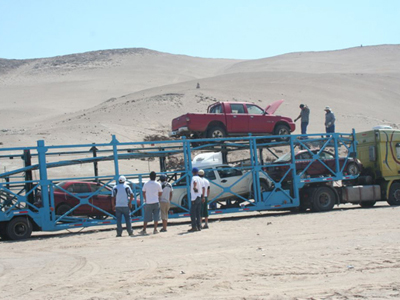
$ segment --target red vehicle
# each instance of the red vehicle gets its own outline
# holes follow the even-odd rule
[[[90,203],[111,214],[115,213],[112,209],[111,188],[95,182],[71,181],[65,181],[57,184],[54,190],[54,202],[56,215],[63,215],[71,209],[80,203],[80,201],[77,197],[84,199],[94,192],[101,190],[96,195],[87,200]],[[74,209],[71,215],[83,215],[93,217],[97,217],[106,216],[106,214],[100,210],[95,208],[92,205],[84,204]],[[138,204],[140,207],[140,199],[138,199],[139,203]],[[64,190],[68,191],[69,193],[64,192]]]
[[[296,153],[295,157],[296,171],[304,177],[315,177],[325,175],[330,176],[336,169],[336,163],[334,154],[333,154],[328,151],[317,149],[312,150],[303,150]],[[362,169],[362,164],[358,159],[350,158],[346,159],[346,158],[339,157],[339,168],[342,169],[344,165],[343,173],[351,175],[359,175]],[[274,181],[280,181],[286,174],[290,167],[289,165],[283,165],[281,166],[275,166],[267,167],[266,171]],[[291,154],[289,152],[275,160],[272,164],[274,165],[279,164],[286,164],[291,162]],[[288,180],[292,179],[292,173],[289,171],[284,180]],[[318,155],[318,158],[310,164],[314,155]]]
[[[193,138],[207,137],[212,138],[220,138],[228,136],[239,136],[251,134],[256,135],[288,135],[295,130],[295,125],[292,119],[274,114],[278,107],[282,104],[283,100],[279,100],[267,106],[265,110],[254,104],[242,102],[218,102],[208,107],[207,113],[203,114],[195,113],[188,113],[172,120],[172,131],[169,136],[185,136]]]

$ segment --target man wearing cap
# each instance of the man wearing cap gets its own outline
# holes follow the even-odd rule
[[[154,221],[154,226],[153,235],[158,233],[157,227],[160,216],[160,208],[159,199],[162,194],[162,189],[160,183],[156,182],[156,174],[153,170],[150,174],[150,181],[147,181],[142,188],[144,201],[145,205],[144,206],[144,221],[143,228],[140,234],[144,235],[147,234],[146,231],[148,222]]]
[[[202,181],[203,187],[202,203],[201,208],[201,217],[204,218],[204,226],[201,228],[205,229],[208,229],[208,197],[210,189],[210,184],[207,178],[204,177],[205,173],[204,170],[199,170],[198,174]]]
[[[133,236],[133,232],[131,224],[130,211],[132,207],[133,194],[131,188],[126,184],[126,180],[125,176],[120,176],[118,181],[119,181],[117,185],[112,189],[112,207],[116,214],[117,224],[117,237],[121,237],[122,233],[122,215],[124,216],[126,224],[126,228],[128,232],[129,236]]]
[[[335,117],[329,106],[326,106],[325,109],[326,114],[325,117],[325,121],[326,133],[334,133],[335,131]]]
[[[294,120],[296,122],[300,117],[301,119],[301,134],[306,134],[308,123],[309,125],[309,118],[310,110],[307,105],[303,104],[300,104],[299,108],[300,106],[301,111],[298,117]]]
[[[167,178],[166,175],[160,175],[160,178],[162,190],[162,194],[160,200],[161,217],[162,223],[163,228],[159,231],[162,232],[166,232],[167,230],[168,214],[170,207],[170,202],[172,198],[173,193],[173,189],[170,183],[167,182]]]
[[[192,177],[190,189],[191,205],[190,215],[192,228],[187,231],[191,232],[200,231],[201,229],[201,207],[202,195],[204,194],[203,190],[204,188],[202,184],[202,182],[198,174],[199,170],[195,166],[192,170]]]

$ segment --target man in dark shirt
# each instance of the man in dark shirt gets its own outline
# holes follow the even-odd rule
[[[300,106],[301,111],[298,117],[294,120],[295,122],[299,119],[301,118],[301,134],[306,134],[308,123],[309,125],[309,118],[310,110],[307,105],[303,104],[300,104],[299,108]]]

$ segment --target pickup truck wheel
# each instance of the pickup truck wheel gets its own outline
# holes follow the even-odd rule
[[[210,128],[207,133],[207,137],[210,138],[223,138],[227,136],[225,131],[222,127],[218,126],[217,126]]]
[[[336,195],[334,191],[331,188],[327,187],[320,187],[315,189],[311,197],[312,197],[311,202],[312,200],[312,210],[316,212],[321,212],[333,210],[332,209],[336,201]]]
[[[275,127],[273,134],[277,136],[286,135],[290,135],[290,128],[288,126],[284,125],[279,125]],[[284,141],[286,141],[290,139],[288,138],[281,138],[277,140]]]
[[[390,188],[388,201],[387,201],[390,205],[395,206],[396,206],[400,205],[400,183],[396,182],[394,182],[391,186]]]
[[[26,239],[30,237],[32,232],[32,227],[31,223],[28,218],[24,217],[17,217],[13,219],[7,224],[6,231],[6,235],[12,240],[17,240]]]

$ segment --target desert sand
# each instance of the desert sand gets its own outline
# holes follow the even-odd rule
[[[332,212],[296,214],[284,212],[269,212],[212,217],[210,229],[188,234],[187,219],[172,222],[167,233],[138,237],[139,223],[135,228],[135,237],[116,238],[113,227],[85,229],[81,232],[34,233],[31,239],[18,242],[0,241],[2,256],[0,260],[0,299],[191,299],[400,299],[400,286],[398,278],[400,263],[399,209],[382,202],[374,208],[362,209],[357,206],[341,205]],[[292,53],[258,60],[209,59],[164,53],[145,49],[108,50],[41,59],[23,60],[0,60],[0,147],[33,146],[42,138],[49,145],[108,142],[114,133],[120,141],[140,141],[149,135],[167,135],[173,118],[187,112],[204,112],[210,104],[221,100],[253,102],[263,107],[276,100],[286,100],[276,113],[294,118],[298,116],[300,102],[311,108],[310,133],[323,132],[324,107],[329,105],[337,117],[337,132],[363,131],[383,123],[399,129],[400,75],[400,45],[382,45],[323,52]],[[131,167],[148,172],[147,162],[137,161]],[[2,170],[10,168],[15,161],[0,160]],[[83,173],[93,168],[89,166],[78,169]]]

